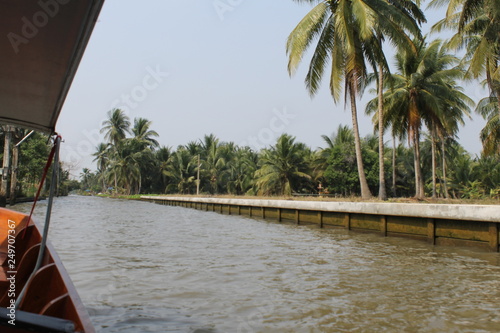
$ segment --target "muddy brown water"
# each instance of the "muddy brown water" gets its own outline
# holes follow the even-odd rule
[[[398,238],[386,238],[373,234],[362,234],[340,229],[323,230],[313,227],[284,224],[237,216],[230,216],[178,207],[162,206],[144,202],[76,196],[55,199],[50,238],[69,273],[85,305],[98,332],[324,332],[500,332],[500,254],[471,249],[436,247],[422,242]],[[36,221],[42,223],[46,202],[40,202],[36,211]],[[29,211],[30,203],[15,206],[16,210]]]

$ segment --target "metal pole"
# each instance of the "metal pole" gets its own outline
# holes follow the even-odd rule
[[[34,269],[20,294],[19,295],[16,301],[16,309],[18,308],[23,298],[26,291],[26,287],[29,285],[29,281],[33,278],[35,274],[41,266],[43,259],[45,251],[49,228],[52,208],[54,195],[55,195],[55,190],[57,186],[57,179],[59,164],[59,150],[60,146],[61,138],[60,136],[56,136],[54,144],[55,146],[55,152],[52,172],[52,176],[45,220],[42,239],[38,256],[36,264]]]

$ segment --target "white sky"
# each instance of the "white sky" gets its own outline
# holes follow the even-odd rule
[[[322,90],[311,100],[303,83],[309,59],[305,59],[298,72],[292,79],[288,76],[285,43],[290,32],[311,7],[288,0],[205,0],[185,1],[163,0],[106,0],[105,4],[62,111],[57,128],[65,140],[62,150],[62,158],[77,177],[83,167],[95,168],[91,156],[101,139],[98,134],[107,111],[116,106],[125,109],[130,118],[143,117],[153,121],[152,128],[160,134],[159,143],[173,147],[200,139],[206,134],[213,133],[222,140],[249,145],[257,149],[274,143],[276,138],[284,132],[291,134],[314,149],[323,145],[321,134],[330,135],[341,124],[352,126],[350,110],[343,107],[345,103],[334,104],[328,90],[328,81],[324,81]],[[471,153],[479,154],[481,147],[479,133],[485,122],[478,116],[473,115],[475,121],[469,121],[459,135],[461,144]],[[374,132],[370,117],[364,116],[364,107],[367,100],[373,97],[367,93],[359,104],[360,131],[362,136]],[[477,83],[465,91],[477,101],[485,95]],[[437,17],[428,17],[429,22],[435,22]]]

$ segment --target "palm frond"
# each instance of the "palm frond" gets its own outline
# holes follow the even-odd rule
[[[293,75],[301,61],[304,54],[308,47],[321,32],[323,26],[328,14],[328,7],[326,3],[321,2],[310,11],[299,23],[290,34],[287,41],[286,48],[287,55],[289,56],[288,69],[289,74]]]

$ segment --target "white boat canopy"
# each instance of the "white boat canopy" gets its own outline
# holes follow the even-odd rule
[[[0,122],[48,132],[54,133],[57,120],[96,21],[105,0],[0,0]]]

